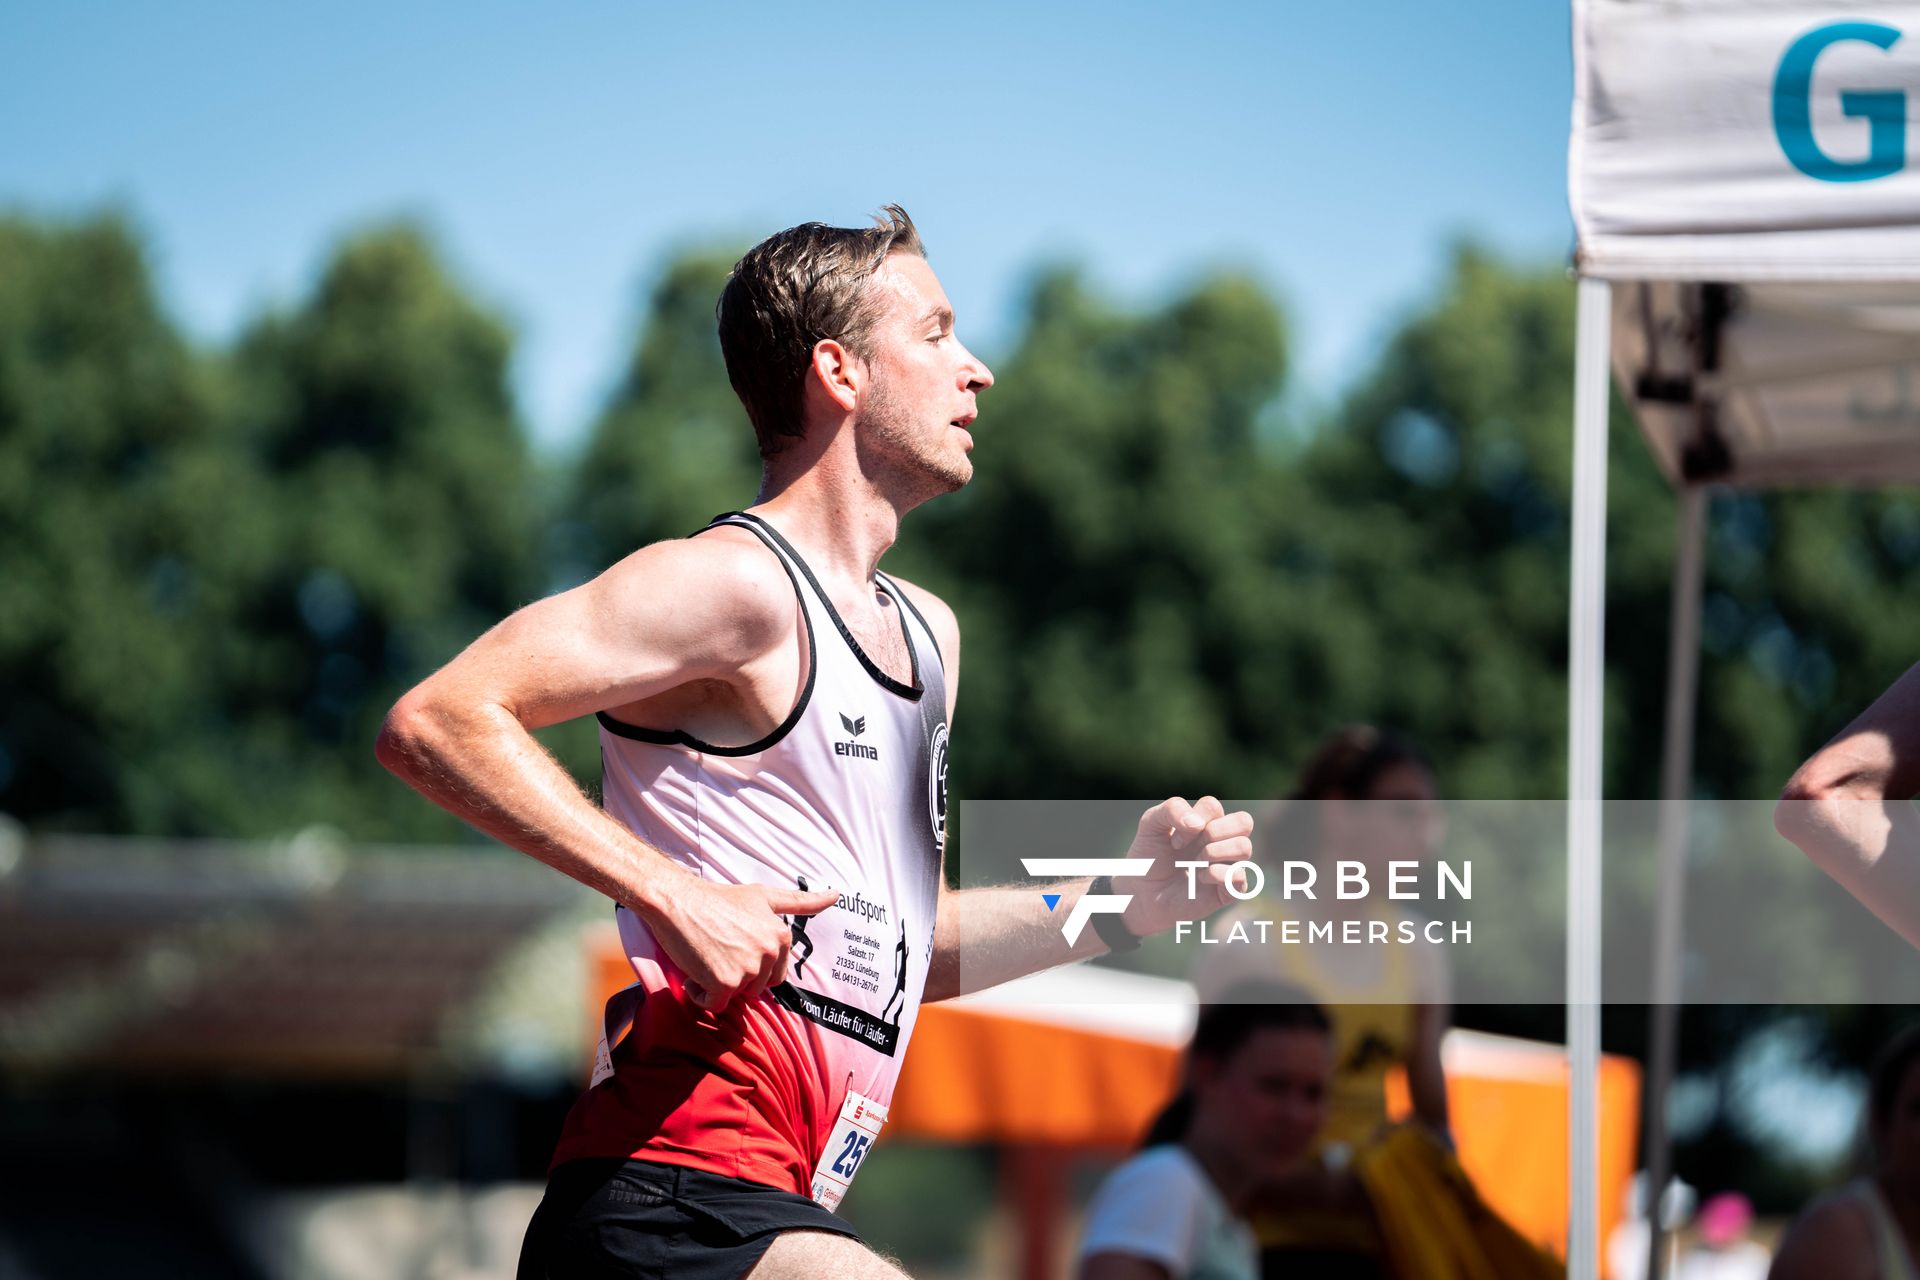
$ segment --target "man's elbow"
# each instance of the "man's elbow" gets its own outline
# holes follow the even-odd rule
[[[1774,830],[1823,867],[1833,834],[1847,826],[1847,806],[1859,804],[1860,799],[1845,777],[1827,764],[1823,753],[1809,760],[1795,772],[1784,787],[1773,814]]]
[[[397,701],[385,717],[375,741],[375,757],[388,771],[411,784],[420,773],[424,763],[434,755],[434,745],[442,730],[442,717],[429,697],[417,688]]]

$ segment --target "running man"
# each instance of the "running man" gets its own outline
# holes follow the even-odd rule
[[[902,921],[895,954],[895,985],[882,1014],[883,1020],[897,1025],[904,1010],[907,980],[908,948],[905,925]]]
[[[946,751],[960,659],[955,615],[935,596],[876,569],[907,511],[968,481],[978,396],[994,379],[955,336],[953,311],[904,211],[893,205],[873,229],[801,225],[766,239],[737,264],[717,308],[724,361],[757,435],[764,473],[758,502],[688,538],[643,547],[586,585],[525,607],[397,702],[379,736],[379,758],[400,777],[466,821],[610,897],[637,981],[609,1004],[592,1082],[568,1118],[522,1255],[521,1276],[889,1280],[904,1274],[866,1247],[833,1212],[880,1127],[921,1001],[959,994],[963,937],[970,989],[1097,953],[1225,905],[1224,865],[1192,897],[1175,859],[1228,863],[1250,857],[1251,819],[1212,800],[1170,799],[1143,814],[1129,856],[1154,859],[1121,915],[1098,915],[1070,948],[1059,927],[1065,908],[1094,885],[1067,885],[1057,914],[1030,888],[944,889]],[[530,732],[587,713],[599,717],[605,809],[589,800]],[[887,938],[904,926],[904,999],[888,999],[879,967]],[[809,916],[806,974],[789,971],[792,915]]]
[[[1800,766],[1788,783],[1775,812],[1775,827],[1856,898],[1912,944],[1920,948],[1920,818],[1910,800],[1920,791],[1920,665],[1913,666],[1835,739]]]
[[[795,913],[790,918],[790,937],[789,952],[792,971],[798,976],[804,976],[806,959],[813,953],[814,945],[807,932],[808,916]],[[799,890],[804,893],[809,889],[806,876],[796,876],[796,883]]]

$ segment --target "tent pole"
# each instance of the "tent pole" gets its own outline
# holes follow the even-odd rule
[[[1680,965],[1688,836],[1687,811],[1693,767],[1704,537],[1708,499],[1705,488],[1689,484],[1680,490],[1677,520],[1677,557],[1671,597],[1667,697],[1658,838],[1659,875],[1655,906],[1655,934],[1647,1105],[1646,1149],[1651,1227],[1647,1280],[1663,1280],[1665,1231],[1660,1206],[1671,1165],[1666,1103],[1675,1066],[1680,998]]]
[[[1568,902],[1566,1015],[1569,1056],[1569,1203],[1567,1258],[1569,1280],[1595,1280],[1599,1258],[1597,1166],[1601,899],[1600,888],[1606,534],[1608,461],[1610,286],[1604,280],[1582,279],[1578,283],[1577,340],[1575,380],[1569,698]]]

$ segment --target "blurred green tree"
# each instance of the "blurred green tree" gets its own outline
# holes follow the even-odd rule
[[[62,223],[0,217],[0,564],[5,566],[5,607],[0,609],[0,808],[40,828],[161,832],[225,830],[225,823],[180,790],[181,748],[218,702],[220,638],[232,621],[232,602],[260,578],[272,548],[230,533],[235,515],[259,513],[257,478],[214,411],[214,377],[182,340],[156,298],[134,230],[116,215]]]
[[[1463,246],[1441,291],[1391,337],[1381,359],[1301,461],[1309,492],[1323,504],[1310,524],[1335,551],[1336,573],[1367,596],[1365,614],[1376,637],[1391,638],[1391,681],[1356,678],[1343,700],[1366,715],[1412,729],[1442,760],[1450,793],[1491,798],[1563,794],[1574,289],[1561,270],[1516,270],[1474,246]],[[1910,493],[1720,491],[1711,496],[1696,777],[1706,795],[1769,799],[1795,765],[1908,664],[1920,612],[1920,508]],[[1616,402],[1609,445],[1607,794],[1625,798],[1658,794],[1676,502],[1628,414]]]
[[[293,308],[260,316],[240,339],[232,360],[233,414],[274,498],[274,520],[257,531],[272,547],[272,574],[242,603],[240,628],[226,646],[228,714],[242,746],[245,776],[230,779],[236,803],[224,819],[227,828],[248,833],[324,821],[361,836],[451,836],[459,826],[384,775],[371,756],[372,734],[393,699],[502,616],[539,594],[542,550],[536,479],[509,387],[510,335],[502,322],[463,291],[418,228],[398,223],[362,232],[338,247],[310,295]]]
[[[1275,631],[1286,608],[1266,569],[1276,550],[1276,517],[1292,500],[1294,482],[1262,450],[1260,419],[1281,391],[1287,369],[1284,322],[1274,302],[1248,278],[1225,274],[1201,281],[1162,306],[1131,314],[1102,300],[1072,271],[1054,270],[1036,280],[1019,347],[997,366],[998,385],[983,396],[973,483],[912,516],[891,565],[949,599],[962,621],[965,681],[954,751],[955,794],[970,798],[1159,795],[1175,790],[1255,794],[1278,769],[1275,726],[1295,713]]]
[[[717,250],[686,253],[671,260],[648,299],[634,351],[619,386],[595,426],[576,473],[571,500],[558,518],[564,580],[581,581],[650,542],[689,535],[718,513],[751,505],[759,486],[760,468],[753,430],[728,381],[718,341],[714,306],[737,254]]]

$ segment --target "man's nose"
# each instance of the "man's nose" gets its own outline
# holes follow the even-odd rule
[[[994,385],[994,376],[985,363],[968,351],[969,360],[967,374],[966,388],[972,390],[983,390]]]

